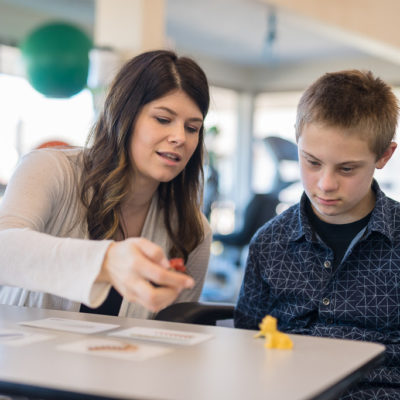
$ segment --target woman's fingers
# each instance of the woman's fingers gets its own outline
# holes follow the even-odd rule
[[[136,247],[148,258],[161,265],[165,268],[169,268],[169,262],[163,251],[161,247],[150,241],[146,239],[142,238],[127,239],[132,245]]]
[[[112,243],[106,253],[102,268],[102,272],[99,274],[98,281],[108,281],[129,301],[134,301],[153,311],[157,311],[167,306],[172,303],[183,289],[192,288],[196,282],[190,276],[169,269],[169,263],[161,247],[143,238],[137,239],[128,239],[124,241]]]
[[[116,280],[114,284],[115,289],[130,302],[136,302],[140,304],[151,311],[156,312],[164,308],[172,303],[176,299],[180,292],[180,290],[169,287],[156,287],[146,280],[137,278],[135,282],[128,283],[124,281]]]
[[[176,299],[180,292],[179,290],[169,287],[155,287],[147,281],[143,280],[139,280],[134,288],[135,295],[136,301],[143,305],[146,308],[153,312],[157,312],[171,304]]]
[[[154,283],[160,286],[163,286],[175,288],[181,290],[189,288],[193,288],[195,282],[191,277],[185,274],[173,271],[174,270],[167,270],[162,268],[157,264],[151,262],[148,263],[146,268],[141,271],[145,279]]]

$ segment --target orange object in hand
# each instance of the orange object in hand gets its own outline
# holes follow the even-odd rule
[[[186,265],[185,267],[183,258],[173,258],[169,260],[170,266],[170,268],[173,269],[178,272],[182,272],[185,273],[186,271]]]

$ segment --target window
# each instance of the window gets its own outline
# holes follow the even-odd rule
[[[263,139],[270,136],[275,136],[295,143],[295,132],[294,128],[295,124],[297,105],[302,93],[300,92],[285,92],[283,93],[265,93],[258,95],[255,102],[254,123],[253,169],[252,184],[253,190],[257,193],[268,193],[273,189],[276,182],[276,174],[279,173],[281,178],[286,182],[299,181],[299,172],[297,162],[285,161],[277,164],[275,156],[268,147]],[[280,199],[284,205],[279,211],[298,201],[302,191],[301,185],[298,183],[289,186],[280,192]]]
[[[235,226],[235,206],[231,199],[233,198],[232,194],[235,189],[235,181],[234,174],[236,145],[237,141],[237,118],[238,94],[231,90],[214,87],[210,87],[210,92],[211,100],[210,109],[205,121],[205,142],[209,160],[206,166],[205,171],[204,209],[205,213],[209,218],[214,232],[229,233],[233,231]]]
[[[71,145],[80,146],[84,144],[94,117],[93,100],[91,92],[86,89],[69,99],[53,99],[47,98],[34,90],[24,78],[4,74],[0,74],[0,109],[4,110],[0,119],[0,183],[6,184],[20,156],[47,141],[57,140],[66,142]]]

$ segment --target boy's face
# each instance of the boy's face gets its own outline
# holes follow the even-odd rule
[[[369,148],[367,142],[358,135],[346,136],[342,128],[333,127],[314,123],[305,125],[299,138],[298,145],[300,169],[302,182],[306,193],[317,216],[325,222],[336,224],[351,223],[364,217],[373,209],[375,202],[375,196],[371,188],[372,181],[375,168],[382,168],[390,158],[397,145],[393,142],[383,156],[376,162],[376,156]]]

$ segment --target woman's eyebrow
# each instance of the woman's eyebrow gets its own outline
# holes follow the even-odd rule
[[[159,107],[155,107],[155,109],[162,110],[163,110],[175,116],[178,114],[173,110],[167,107],[163,106],[157,106]],[[201,118],[195,117],[191,117],[193,118],[189,118],[190,121],[203,123],[203,119]]]

